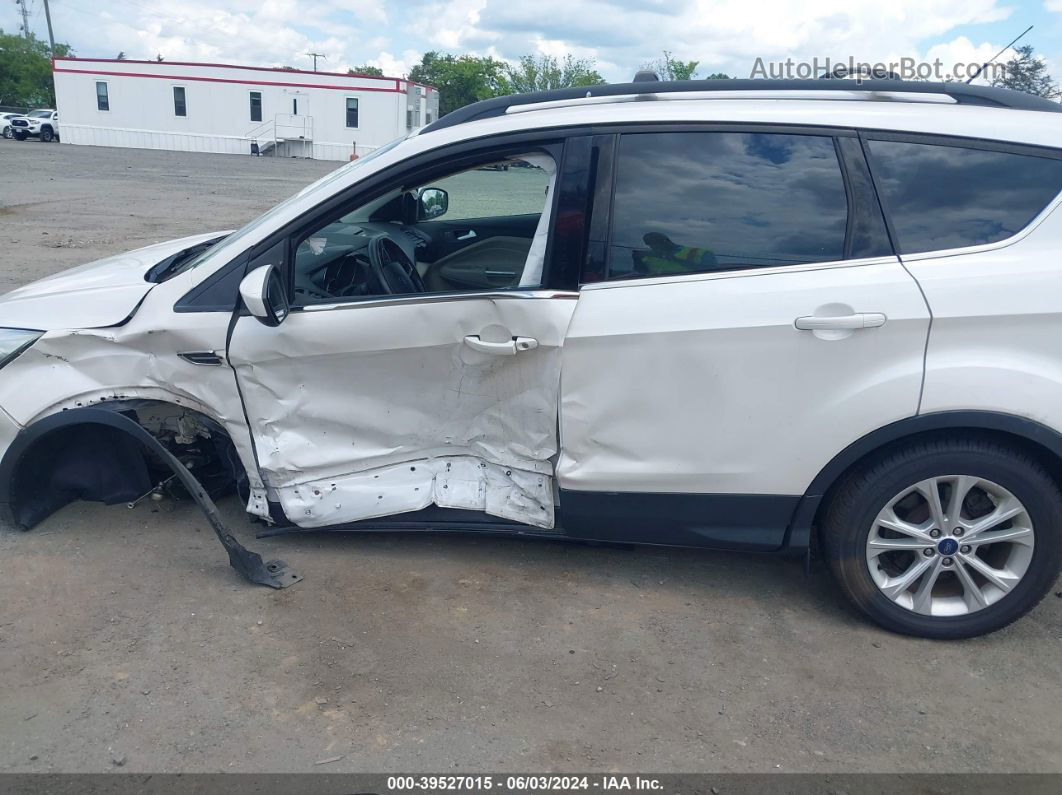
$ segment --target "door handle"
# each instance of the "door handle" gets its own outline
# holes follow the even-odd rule
[[[471,240],[476,238],[476,234],[475,230],[469,230],[460,233],[454,232],[456,240],[461,241]]]
[[[515,337],[508,341],[502,342],[490,342],[482,340],[479,335],[469,335],[464,337],[464,343],[476,351],[493,355],[502,355],[511,356],[523,351],[531,350],[538,347],[538,340],[527,337]]]
[[[886,315],[879,313],[856,313],[848,315],[827,317],[808,316],[798,317],[794,322],[795,327],[800,330],[853,330],[883,326],[887,320]]]

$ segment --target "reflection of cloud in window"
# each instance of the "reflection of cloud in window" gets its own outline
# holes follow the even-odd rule
[[[745,147],[747,154],[765,159],[776,165],[788,162],[792,152],[794,144],[791,136],[760,134],[745,135]]]
[[[1026,226],[1062,189],[1062,161],[1017,154],[915,143],[872,141],[870,146],[876,178],[899,238],[902,250],[907,252],[936,250],[995,242],[1011,236]]]
[[[613,245],[632,253],[614,252],[614,268],[629,272],[644,249],[643,234],[656,231],[681,247],[712,250],[720,268],[742,265],[768,265],[841,259],[848,206],[832,140],[826,137],[730,133],[660,133],[623,136],[617,182]]]

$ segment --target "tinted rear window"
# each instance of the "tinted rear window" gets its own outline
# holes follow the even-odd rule
[[[809,263],[843,259],[848,212],[846,192],[832,137],[766,133],[680,132],[623,135],[620,140],[615,193],[609,275],[611,279]]]
[[[1029,224],[1062,189],[1062,160],[1012,153],[933,144],[887,141],[870,141],[869,146],[874,177],[897,239],[900,253],[913,253],[964,247],[995,242],[1011,237]]]

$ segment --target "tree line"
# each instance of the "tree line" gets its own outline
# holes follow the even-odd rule
[[[490,56],[460,55],[432,51],[424,54],[419,62],[410,69],[407,79],[436,87],[440,92],[440,116],[479,100],[512,94],[571,87],[600,85],[606,82],[597,69],[595,60],[568,55],[563,58],[540,54],[526,54],[514,62],[503,61]],[[0,28],[0,106],[31,107],[54,107],[55,99],[48,45],[41,40],[6,34]],[[1059,85],[1049,74],[1045,60],[1028,45],[1016,48],[1015,54],[992,84],[1054,99],[1062,97]],[[726,79],[731,76],[721,72],[699,73],[700,62],[677,59],[665,49],[662,56],[642,62],[640,68],[655,71],[661,80]],[[369,65],[350,68],[347,73],[382,76],[381,68]],[[56,43],[55,56],[70,56],[74,54],[69,45]]]
[[[598,71],[594,59],[576,57],[570,54],[562,58],[540,54],[527,54],[512,64],[489,56],[455,55],[433,51],[424,54],[420,62],[410,69],[409,80],[437,87],[440,92],[440,116],[473,102],[499,96],[563,88],[600,85],[607,82]],[[655,70],[662,80],[684,80],[697,78],[698,61],[678,61],[666,50],[663,57],[642,63],[641,68]],[[730,77],[722,72],[705,75],[709,79]]]
[[[51,69],[51,54],[47,43],[36,38],[5,34],[0,28],[0,106],[23,107],[55,107],[55,100]],[[55,55],[60,57],[73,55],[69,45],[56,43]]]

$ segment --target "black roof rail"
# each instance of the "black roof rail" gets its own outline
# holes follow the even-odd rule
[[[665,81],[643,80],[638,82],[569,88],[498,97],[477,102],[457,109],[421,129],[422,134],[471,121],[504,115],[508,108],[515,106],[588,97],[599,97],[691,92],[762,91],[768,92],[789,91],[887,92],[895,94],[936,94],[951,97],[957,104],[1052,112],[1062,112],[1062,105],[1041,97],[1008,89],[970,85],[963,83],[915,82],[891,79],[850,80],[836,79],[801,79],[783,80],[761,79],[732,79]]]

